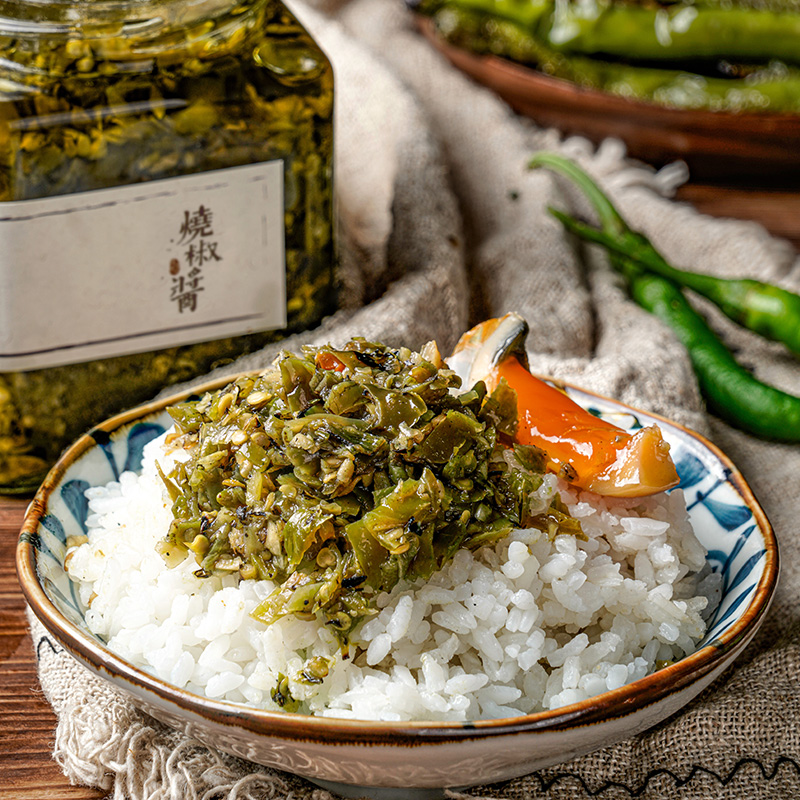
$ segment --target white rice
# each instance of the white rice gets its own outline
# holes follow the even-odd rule
[[[676,660],[693,651],[704,632],[709,599],[719,592],[719,577],[707,571],[704,551],[690,527],[681,491],[632,501],[579,494],[550,476],[544,491],[559,491],[571,514],[580,519],[587,541],[563,534],[551,541],[538,530],[518,530],[492,548],[461,552],[427,583],[401,584],[376,599],[380,611],[357,630],[350,659],[342,658],[337,638],[322,624],[287,617],[267,627],[248,614],[275,586],[270,582],[224,577],[196,578],[194,558],[170,570],[154,549],[171,522],[170,506],[153,466],[161,445],[159,440],[146,448],[143,474],[124,473],[118,482],[89,490],[89,541],[70,551],[66,568],[79,585],[88,628],[121,657],[172,684],[198,694],[274,710],[271,691],[283,674],[302,711],[319,715],[384,720],[455,720],[509,717],[563,706],[622,686],[655,670],[658,662]],[[332,660],[328,675],[321,684],[309,685],[297,679],[306,659],[317,655]]]

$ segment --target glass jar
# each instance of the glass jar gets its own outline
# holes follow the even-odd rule
[[[332,162],[333,73],[328,59],[279,0],[0,0],[0,492],[27,491],[35,487],[64,446],[95,422],[127,406],[146,400],[166,385],[186,379],[292,332],[310,328],[333,309]]]

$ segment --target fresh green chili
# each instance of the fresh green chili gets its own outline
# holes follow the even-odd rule
[[[494,55],[530,66],[544,74],[572,82],[580,86],[627,98],[671,108],[704,109],[734,113],[800,112],[800,71],[792,61],[780,62],[774,52],[767,58],[756,60],[718,49],[719,39],[713,38],[715,56],[685,61],[670,51],[669,58],[634,60],[629,49],[625,58],[588,55],[559,48],[532,31],[531,27],[479,7],[482,0],[423,0],[414,10],[431,18],[438,34],[451,45],[477,53]],[[750,10],[742,8],[742,19],[749,20]],[[627,43],[640,38],[628,36]]]
[[[717,337],[699,313],[693,309],[678,287],[672,282],[659,276],[642,272],[628,274],[628,286],[633,299],[668,325],[687,349],[701,390],[710,409],[733,425],[761,437],[790,441],[800,441],[800,399],[760,381],[734,359],[733,355]]]
[[[612,266],[626,278],[631,296],[637,303],[669,325],[688,351],[701,389],[711,409],[732,424],[758,436],[789,441],[800,441],[800,399],[762,382],[740,365],[682,294],[681,285],[699,292],[718,304],[725,313],[761,335],[783,342],[797,353],[800,342],[800,298],[777,287],[756,281],[722,280],[674,269],[658,252],[644,235],[631,229],[607,197],[587,174],[571,161],[557,154],[539,153],[531,161],[529,167],[547,167],[573,180],[586,195],[597,213],[601,226],[599,230],[556,209],[549,210],[572,233],[585,240],[605,246]]]
[[[738,60],[761,61],[777,59],[790,63],[800,62],[800,18],[795,9],[744,8],[734,5],[707,4],[701,0],[693,3],[654,4],[584,0],[580,3],[549,0],[457,0],[459,6],[513,22],[546,45],[560,52],[611,56],[628,60],[670,60],[675,62],[683,60],[713,59],[722,56]],[[437,0],[426,5],[437,5]]]
[[[572,232],[582,238],[605,247],[608,251],[633,260],[653,273],[700,294],[716,304],[730,319],[768,339],[781,342],[795,353],[800,354],[800,296],[775,285],[751,279],[729,279],[677,269],[668,263],[645,235],[631,229],[591,178],[572,162],[553,154],[541,153],[532,160],[531,165],[550,167],[571,178],[585,193],[600,217],[603,229],[599,230],[579,222],[556,210],[550,210]]]
[[[583,239],[603,246],[611,253],[630,258],[652,273],[667,279],[680,286],[690,289],[712,301],[732,320],[766,338],[783,343],[796,354],[800,354],[800,296],[774,285],[752,279],[728,279],[676,269],[669,264],[644,236],[632,231],[617,238],[578,221],[553,208],[552,213],[574,234]]]

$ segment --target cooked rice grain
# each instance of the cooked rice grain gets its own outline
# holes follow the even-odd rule
[[[706,567],[705,554],[689,523],[681,491],[645,499],[610,499],[579,493],[550,477],[550,490],[557,489],[572,515],[580,519],[587,540],[561,534],[551,541],[538,530],[518,530],[492,548],[460,552],[426,583],[403,583],[377,598],[378,612],[355,631],[350,659],[343,658],[336,637],[322,625],[290,617],[266,627],[248,614],[275,586],[269,581],[239,581],[234,577],[195,578],[193,558],[170,570],[154,549],[170,522],[170,510],[153,465],[159,444],[149,445],[143,475],[123,474],[118,482],[89,490],[89,541],[72,551],[67,570],[78,583],[89,629],[124,659],[179,687],[214,698],[276,710],[271,694],[281,674],[288,676],[291,693],[305,712],[328,716],[388,720],[455,720],[508,717],[564,706],[622,686],[653,671],[659,662],[674,661],[693,651],[705,630],[704,619],[719,592],[719,579]],[[316,656],[329,660],[328,676],[319,684],[305,682],[300,674],[307,660]]]

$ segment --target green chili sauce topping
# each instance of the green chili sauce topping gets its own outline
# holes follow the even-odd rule
[[[427,578],[463,547],[473,549],[496,542],[517,527],[537,527],[551,536],[561,533],[583,536],[578,522],[567,514],[557,494],[535,492],[542,486],[546,455],[537,448],[515,444],[516,396],[504,383],[490,396],[482,382],[459,395],[460,379],[444,365],[434,342],[419,353],[354,339],[342,349],[305,347],[300,355],[283,353],[265,373],[241,377],[219,391],[170,408],[176,429],[168,442],[189,455],[162,476],[173,500],[173,522],[159,549],[169,563],[179,563],[192,554],[197,561],[197,576],[228,574],[274,581],[279,585],[252,613],[267,625],[288,614],[324,620],[344,642],[357,622],[374,612],[374,598],[403,580]]]

